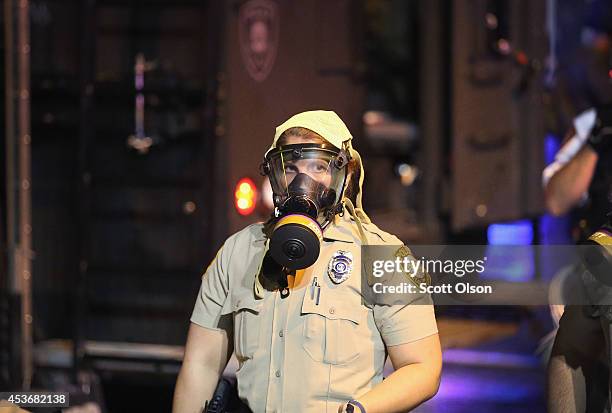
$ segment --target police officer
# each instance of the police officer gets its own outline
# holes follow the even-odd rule
[[[577,412],[611,412],[610,383],[609,374],[612,357],[612,350],[610,342],[612,323],[612,308],[609,296],[604,293],[610,289],[588,271],[580,271],[575,278],[570,278],[568,288],[576,295],[572,300],[589,305],[567,305],[560,321],[548,368],[549,383],[548,392],[548,411],[552,413]],[[605,222],[607,213],[612,210],[612,105],[588,109],[576,117],[571,134],[557,155],[555,160],[544,172],[547,204],[550,212],[557,215],[582,201],[583,205],[575,211],[577,223],[574,235],[577,241],[584,241]]]
[[[580,39],[586,43],[565,63],[569,100],[575,104],[578,115],[574,117],[572,127],[554,161],[543,173],[547,209],[554,215],[561,215],[574,208],[575,227],[573,233],[575,241],[584,241],[606,221],[606,214],[612,210],[612,82],[610,76],[612,72],[612,6],[609,1],[594,0],[583,4],[586,9],[575,14],[586,16]],[[612,382],[609,377],[612,354],[611,336],[612,324],[612,308],[605,292],[610,288],[602,284],[589,271],[582,271],[570,278],[567,289],[577,296],[575,300],[589,305],[567,305],[560,321],[548,367],[548,411],[552,413],[579,412],[612,412],[610,392]]]
[[[400,412],[409,410],[433,396],[438,390],[441,367],[441,352],[432,302],[429,296],[419,295],[407,302],[386,305],[371,303],[362,304],[361,245],[403,246],[401,241],[373,225],[361,207],[361,188],[364,176],[359,155],[352,147],[350,132],[340,118],[332,111],[310,111],[297,114],[278,127],[271,148],[266,154],[262,170],[270,177],[276,210],[268,223],[251,225],[228,238],[204,274],[191,320],[183,364],[176,385],[173,412],[199,412],[210,398],[233,349],[240,365],[236,373],[239,396],[253,412]],[[383,381],[383,367],[388,353],[395,371]]]

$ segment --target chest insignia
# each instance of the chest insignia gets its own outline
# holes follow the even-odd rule
[[[352,270],[353,264],[353,256],[351,252],[350,252],[340,250],[335,252],[329,262],[327,271],[330,278],[335,284],[339,284],[345,281],[349,276]]]

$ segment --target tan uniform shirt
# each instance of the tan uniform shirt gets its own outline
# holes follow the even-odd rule
[[[321,412],[336,413],[340,404],[365,393],[382,381],[386,352],[385,347],[411,342],[438,333],[430,296],[420,296],[409,305],[361,305],[360,249],[361,244],[355,223],[346,213],[325,230],[319,258],[315,264],[290,279],[291,290],[288,297],[282,299],[279,291],[263,291],[263,299],[255,295],[255,282],[265,251],[265,237],[262,224],[254,224],[228,238],[202,278],[202,285],[196,302],[191,321],[205,328],[218,328],[221,315],[232,314],[234,323],[234,350],[240,365],[236,373],[240,397],[247,402],[253,412]],[[328,264],[334,252],[339,250],[351,252],[353,256],[352,270],[348,279],[340,284],[333,283],[327,273]],[[403,245],[400,240],[369,223],[363,227],[370,245]],[[320,287],[320,292],[314,287],[315,281]]]

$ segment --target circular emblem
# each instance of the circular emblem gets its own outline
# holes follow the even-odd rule
[[[352,270],[353,260],[353,256],[351,252],[343,251],[339,250],[334,253],[328,265],[328,274],[331,280],[336,284],[342,283],[344,281],[348,278]]]
[[[240,7],[239,16],[239,37],[241,54],[248,73],[256,82],[261,82],[267,78],[273,66],[277,54],[279,26],[277,5],[274,1],[268,0],[249,0]]]

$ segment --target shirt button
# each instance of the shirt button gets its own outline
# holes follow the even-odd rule
[[[284,334],[283,330],[280,330],[279,332],[279,336],[282,337],[284,336]]]
[[[275,373],[275,375],[277,378],[281,376],[281,374],[280,370],[277,370]]]
[[[334,314],[335,313],[335,309],[334,307],[330,307],[329,312],[330,314]]]

